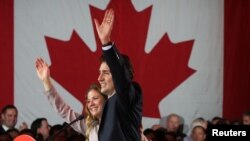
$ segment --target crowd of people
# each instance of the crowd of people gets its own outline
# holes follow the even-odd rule
[[[218,125],[219,127],[220,125],[225,126],[230,125],[228,126],[246,125],[250,125],[250,111],[243,113],[243,114],[241,119],[236,119],[232,121],[230,121],[222,117],[217,116],[211,119],[211,120],[200,117],[197,118],[192,121],[191,125],[188,126],[189,131],[185,133],[183,129],[185,124],[183,119],[184,118],[179,115],[175,114],[172,114],[168,115],[164,123],[162,124],[156,124],[154,125],[150,128],[145,129],[143,133],[149,140],[156,141],[206,141],[207,139],[207,135],[208,131],[207,130],[210,125],[214,126]]]
[[[78,123],[68,127],[68,123],[66,121],[61,124],[51,125],[45,117],[40,117],[31,122],[31,125],[29,126],[24,122],[18,127],[16,127],[17,120],[18,116],[18,112],[17,108],[13,105],[7,105],[1,110],[0,131],[0,141],[13,141],[17,136],[25,134],[31,136],[37,140],[35,141],[85,141],[89,133],[85,135],[85,131],[79,130],[80,125],[85,125],[82,121]],[[225,119],[221,117],[215,117],[211,120],[207,120],[201,117],[194,119],[189,128],[190,132],[186,133],[183,132],[183,122],[182,117],[176,114],[171,114],[167,116],[166,121],[163,117],[164,122],[160,124],[156,124],[149,128],[142,130],[143,135],[141,136],[141,140],[156,141],[206,141],[206,130],[209,124],[210,125],[250,125],[250,112],[246,112],[242,114],[242,118],[238,120],[230,121]],[[90,90],[95,88],[95,86],[91,86]]]
[[[21,125],[18,127],[16,127],[17,120],[18,116],[18,112],[17,108],[13,105],[7,105],[2,109],[1,113],[0,128],[0,141],[10,141],[14,140],[17,136],[22,135],[28,135],[32,137],[38,141],[81,141],[85,140],[85,136],[75,131],[65,122],[61,124],[51,125],[49,124],[47,118],[43,117],[38,118],[33,121],[32,122],[30,126],[28,126],[25,122]],[[61,130],[65,127],[67,127],[63,130]],[[58,131],[61,131],[62,132],[58,133]]]

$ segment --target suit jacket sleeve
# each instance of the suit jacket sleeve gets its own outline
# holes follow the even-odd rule
[[[129,71],[127,67],[124,65],[124,61],[122,56],[121,56],[119,52],[115,46],[115,44],[113,44],[111,48],[107,50],[103,50],[103,54],[110,69],[115,87],[116,92],[120,98],[120,100],[121,100],[127,104],[131,104],[134,99],[135,93],[134,87],[132,85],[132,81],[129,75]]]

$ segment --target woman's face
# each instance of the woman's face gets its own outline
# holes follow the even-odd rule
[[[201,127],[195,127],[192,132],[192,137],[193,141],[204,141],[206,137],[206,133],[205,133],[203,128]]]
[[[103,105],[105,101],[104,97],[97,91],[93,89],[94,90],[90,90],[88,93],[87,100],[87,107],[91,115],[96,118],[100,118],[102,113],[103,107]]]

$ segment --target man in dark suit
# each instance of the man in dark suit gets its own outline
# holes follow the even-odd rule
[[[18,112],[16,107],[13,105],[7,105],[2,109],[1,114],[1,116],[2,122],[0,126],[0,133],[4,133],[5,132],[9,129],[10,129],[14,128],[17,122],[17,116]]]
[[[102,44],[103,55],[101,58],[101,64],[99,70],[99,75],[98,80],[101,86],[101,92],[108,95],[108,99],[104,107],[101,121],[99,129],[98,136],[99,141],[140,141],[141,137],[140,133],[140,129],[142,116],[142,96],[140,87],[137,83],[132,81],[133,77],[133,71],[131,63],[129,62],[129,58],[125,55],[121,55],[116,48],[114,43],[110,39],[111,32],[113,27],[114,19],[114,12],[112,9],[106,11],[104,18],[101,24],[95,19],[95,23],[98,34]]]

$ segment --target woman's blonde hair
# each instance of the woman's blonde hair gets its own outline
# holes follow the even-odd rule
[[[89,141],[89,136],[91,129],[95,128],[93,127],[96,126],[98,123],[99,125],[99,119],[96,117],[92,116],[87,106],[87,105],[86,103],[84,107],[85,107],[86,116],[87,115],[85,120],[87,128],[86,129],[86,134],[85,132],[86,140],[87,141]],[[92,84],[89,88],[86,93],[86,98],[85,96],[86,101],[88,97],[88,93],[92,90],[93,90],[97,91],[106,101],[107,97],[107,96],[102,93],[101,94],[101,90],[100,85],[96,84]]]

